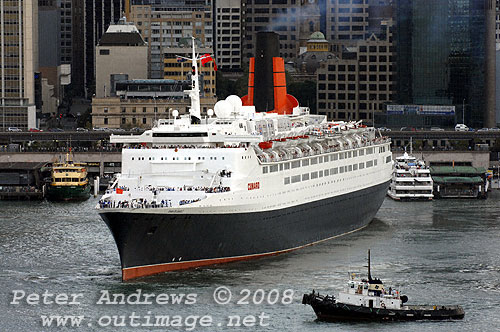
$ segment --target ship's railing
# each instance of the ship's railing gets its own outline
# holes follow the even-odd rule
[[[220,146],[212,145],[195,145],[191,144],[187,145],[186,144],[178,145],[159,145],[152,146],[137,144],[124,146],[123,148],[126,149],[205,149],[228,148],[244,148],[248,146],[247,144],[236,144]]]
[[[230,191],[230,187],[216,186],[206,187],[208,186],[193,186],[171,187],[164,187],[166,186],[159,187],[147,186],[139,187],[135,187],[133,191],[127,186],[118,186],[117,189],[122,191],[122,193],[129,192],[134,192],[149,191],[156,195],[162,192],[175,191],[199,191],[207,193],[217,193],[226,192]],[[111,194],[117,191],[108,189],[105,193]]]
[[[173,207],[172,200],[166,199],[159,201],[152,201],[150,202],[144,199],[145,200],[130,200],[132,201],[124,200],[118,200],[120,201],[112,200],[111,201],[105,200],[99,200],[99,207],[102,209],[108,208],[121,209],[119,208],[130,209],[128,208],[137,209],[139,208],[144,209],[149,209],[162,208]],[[179,200],[177,205],[181,206],[201,201],[199,197],[198,199],[184,200]]]
[[[127,186],[120,186],[113,190],[107,190],[105,194],[110,195],[105,199],[101,199],[98,204],[99,208],[103,209],[110,208],[118,209],[123,208],[130,208],[134,209],[141,208],[159,208],[176,207],[191,204],[202,200],[203,198],[182,199],[176,200],[168,197],[161,197],[162,193],[173,191],[187,191],[191,192],[218,193],[230,192],[230,187],[224,187],[220,186],[216,187],[165,187],[157,188],[151,186],[136,188],[132,191]],[[149,201],[146,197],[138,197],[127,199],[125,198],[127,193],[131,193],[135,195],[144,191],[149,191],[152,195]]]

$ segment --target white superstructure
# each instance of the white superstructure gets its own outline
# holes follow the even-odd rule
[[[391,183],[388,191],[388,195],[395,200],[412,199],[425,199],[432,200],[433,196],[433,181],[429,169],[424,162],[414,157],[409,155],[405,152],[402,156],[396,158],[395,160]]]
[[[139,135],[111,135],[110,143],[123,143],[122,160],[122,172],[101,200],[97,208],[136,213],[151,213],[196,214],[252,212],[279,209],[351,193],[385,183],[389,181],[392,164],[389,138],[376,135],[374,128],[368,128],[359,122],[327,122],[326,116],[309,114],[308,107],[295,107],[292,114],[262,113],[255,112],[255,106],[243,106],[240,97],[231,96],[217,103],[207,118],[201,118],[200,111],[197,56],[193,45],[193,89],[185,92],[191,97],[190,114],[181,116],[174,110],[172,119],[159,120],[153,128]]]
[[[357,278],[353,273],[343,291],[339,292],[337,299],[337,302],[363,307],[389,309],[394,309],[399,310],[408,308],[403,307],[403,301],[398,290],[390,288],[387,290],[380,280],[369,280]]]
[[[122,153],[122,172],[110,191],[102,198],[106,208],[120,208],[148,207],[150,203],[163,207],[153,209],[159,213],[166,210],[170,213],[186,213],[186,209],[193,210],[189,213],[221,213],[252,212],[282,208],[344,194],[388,182],[392,163],[389,138],[376,137],[374,130],[355,123],[328,123],[324,116],[309,115],[305,109],[292,116],[262,113],[242,112],[238,113],[225,117],[202,119],[201,124],[192,125],[188,116],[170,120],[160,120],[157,126],[141,135],[127,136],[111,136],[111,143],[125,143]]]

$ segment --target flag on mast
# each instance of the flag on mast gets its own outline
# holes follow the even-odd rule
[[[217,71],[217,66],[215,61],[211,56],[210,54],[206,54],[202,57],[201,62],[202,66],[203,66],[207,63],[211,61],[215,62],[214,63],[214,70]]]

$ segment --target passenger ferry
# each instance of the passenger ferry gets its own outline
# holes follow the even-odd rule
[[[67,161],[53,164],[51,174],[51,181],[47,187],[47,198],[50,200],[62,201],[79,200],[87,200],[90,196],[90,186],[87,172],[86,163],[76,163],[71,159],[71,151],[66,154],[66,160]]]
[[[121,173],[100,200],[96,208],[114,236],[121,259],[123,280],[169,271],[280,254],[361,229],[372,220],[382,203],[389,185],[392,168],[390,140],[359,122],[328,122],[325,115],[313,115],[277,84],[284,82],[284,59],[272,57],[274,72],[274,100],[269,101],[274,108],[269,112],[259,112],[254,103],[254,75],[257,80],[258,60],[250,60],[249,95],[242,98],[231,96],[218,102],[205,118],[200,115],[198,72],[198,57],[193,46],[192,56],[193,76],[192,90],[187,91],[191,98],[191,112],[185,116],[173,111],[174,119],[160,119],[155,127],[139,135],[111,135],[110,142],[123,144]],[[260,51],[265,59],[267,50]],[[259,95],[255,86],[255,97]]]
[[[411,156],[406,151],[403,155],[395,159],[394,168],[389,189],[387,193],[389,197],[395,200],[432,200],[434,196],[433,193],[433,181],[431,176],[429,167],[427,167],[424,161],[419,160],[415,157]]]

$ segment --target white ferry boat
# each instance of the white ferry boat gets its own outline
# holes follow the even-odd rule
[[[193,47],[192,61],[193,77],[190,114],[181,116],[174,111],[174,119],[159,120],[156,126],[140,135],[111,135],[110,142],[123,144],[121,173],[100,201],[96,208],[114,236],[120,254],[123,280],[169,271],[267,256],[287,252],[363,228],[372,220],[382,203],[389,185],[392,168],[390,139],[376,135],[376,131],[357,122],[328,122],[326,116],[310,114],[308,108],[300,107],[294,97],[285,94],[285,107],[277,96],[276,80],[284,80],[284,71],[271,73],[275,83],[275,100],[273,112],[260,112],[248,102],[253,99],[253,73],[256,60],[251,61],[249,96],[242,98],[231,96],[215,104],[214,111],[208,110],[208,117],[201,117],[200,111],[197,56]],[[283,67],[283,59],[273,56],[274,69]],[[258,86],[254,94],[258,98]]]
[[[420,160],[410,155],[406,151],[403,155],[395,159],[393,172],[389,189],[387,193],[393,200],[433,200],[433,181],[430,172],[429,167],[426,166],[424,161]]]

